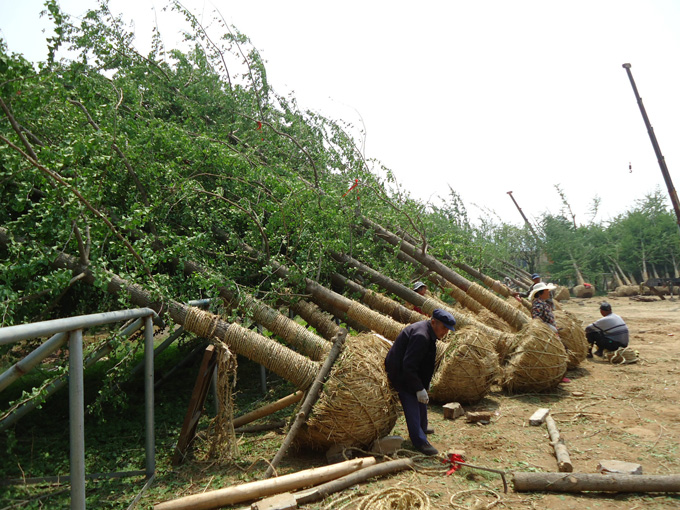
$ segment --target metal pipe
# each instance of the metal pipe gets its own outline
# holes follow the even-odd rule
[[[164,340],[158,347],[154,349],[154,358],[164,351],[168,347],[178,338],[186,331],[180,325],[176,331],[171,335]],[[132,370],[130,373],[131,376],[136,374],[145,367],[145,361],[140,361]]]
[[[33,399],[25,404],[19,407],[13,412],[0,421],[0,432],[12,425],[22,417],[34,409],[38,405]],[[44,398],[47,398],[66,385],[67,379],[66,375],[56,379],[44,389]],[[97,351],[89,356],[84,365],[86,369],[97,361],[97,360],[111,352],[112,348],[108,343]],[[141,318],[136,320],[119,333],[122,336],[128,336],[136,331],[142,324]]]
[[[85,458],[84,435],[84,397],[82,329],[78,329],[71,332],[69,336],[69,408],[70,442],[71,510],[85,510]]]
[[[67,334],[62,332],[55,335],[41,345],[24,358],[16,363],[0,375],[0,393],[14,382],[37,366],[46,357],[57,350],[66,342],[68,338]]]
[[[680,233],[680,206],[675,188],[673,184],[667,167],[659,145],[643,104],[641,97],[640,97],[630,69],[631,63],[625,63],[621,66],[625,69],[631,84],[641,113],[645,124],[663,176],[676,215],[678,228]]]
[[[50,335],[61,332],[66,332],[78,329],[82,329],[114,322],[119,322],[131,319],[143,317],[150,315],[157,317],[156,312],[149,308],[140,308],[136,309],[124,310],[72,317],[6,327],[0,329],[0,345],[3,345],[23,340]]]
[[[146,474],[147,478],[151,478],[155,472],[155,438],[154,415],[154,351],[153,328],[153,321],[150,315],[145,318],[145,347],[144,351],[145,361],[145,412],[146,434],[145,446],[146,454]]]

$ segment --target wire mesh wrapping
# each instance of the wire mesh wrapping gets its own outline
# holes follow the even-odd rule
[[[209,446],[207,457],[221,462],[238,457],[238,447],[233,425],[233,389],[236,383],[237,358],[224,343],[216,339],[214,343],[218,357],[215,367],[217,374],[217,398],[219,403],[217,415],[211,422],[208,428],[207,439]]]
[[[347,311],[347,316],[363,325],[380,334],[393,342],[406,325],[383,315],[359,303],[352,302]]]
[[[382,313],[392,316],[396,313],[399,316],[398,321],[406,324],[414,323],[428,318],[428,317],[414,310],[408,310],[395,301],[377,292],[371,290],[367,290],[362,299],[367,306]]]
[[[564,346],[556,334],[549,326],[538,319],[532,319],[517,335],[504,368],[502,385],[505,390],[511,393],[526,391],[544,391],[555,387],[563,378],[567,368],[567,356]]]
[[[482,399],[488,392],[492,384],[499,375],[498,357],[491,342],[482,331],[474,327],[466,327],[457,331],[440,360],[431,384],[429,394],[434,401],[445,402],[475,403]]]
[[[368,446],[375,440],[388,434],[393,428],[397,419],[397,394],[390,386],[384,367],[384,359],[390,346],[370,333],[347,337],[344,351],[337,360],[307,421],[300,431],[295,442],[308,448],[323,450],[335,445],[360,446]]]
[[[565,310],[555,310],[554,313],[559,334],[560,339],[565,347],[567,355],[567,366],[569,369],[577,367],[581,362],[585,360],[589,349],[588,343],[585,335],[585,331],[580,322],[573,314]]]

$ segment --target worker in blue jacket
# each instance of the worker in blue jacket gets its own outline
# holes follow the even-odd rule
[[[427,413],[427,406],[429,399],[427,392],[435,369],[436,341],[442,338],[450,331],[454,331],[456,322],[452,314],[442,309],[434,309],[431,319],[417,322],[406,326],[396,338],[385,359],[385,366],[389,381],[398,394],[402,405],[410,438],[415,449],[426,455],[437,455],[438,451],[427,441],[426,432],[428,422]]]

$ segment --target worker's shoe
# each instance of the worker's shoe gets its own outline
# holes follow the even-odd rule
[[[436,431],[432,427],[428,425],[425,430],[425,433],[429,435],[430,434],[432,434]]]
[[[431,443],[426,442],[426,443],[416,446],[415,447],[416,450],[425,455],[430,456],[438,455],[439,451],[430,444]]]
[[[591,346],[588,350],[587,354],[587,358],[593,358],[592,348],[592,344]]]
[[[603,349],[602,348],[598,348],[594,354],[596,355],[594,356],[602,357],[604,353]]]

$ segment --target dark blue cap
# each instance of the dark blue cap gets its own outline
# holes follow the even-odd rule
[[[456,321],[452,314],[446,310],[440,309],[434,309],[432,316],[435,320],[436,319],[442,323],[445,327],[451,331],[455,331],[455,327]]]
[[[531,279],[533,280],[534,279],[540,278],[540,275],[536,273],[535,273],[531,275]]]

